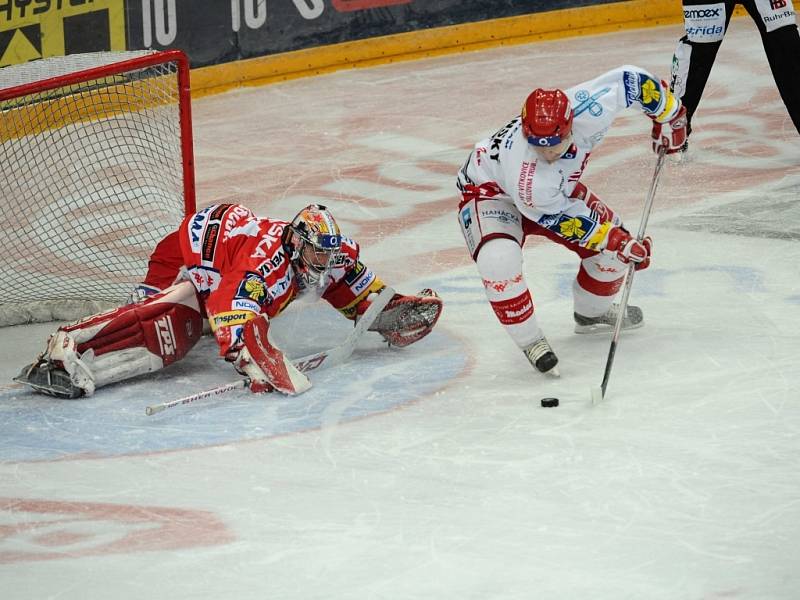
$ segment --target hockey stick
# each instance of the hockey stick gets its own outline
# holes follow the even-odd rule
[[[158,404],[150,405],[145,408],[146,415],[150,416],[176,406],[186,404],[225,393],[234,390],[246,387],[251,383],[248,377],[237,381],[178,399]]]
[[[326,367],[335,366],[344,362],[351,356],[358,342],[395,295],[395,290],[387,285],[373,301],[358,321],[353,330],[340,345],[296,359],[292,360],[295,367],[302,372],[306,372]],[[149,416],[173,407],[186,404],[249,386],[250,380],[246,378],[237,381],[171,401],[147,406],[144,413]]]
[[[593,406],[603,400],[605,396],[625,314],[635,271],[635,263],[629,263],[626,273],[614,331],[608,355],[603,379],[601,385],[591,389],[591,397]],[[666,147],[661,146],[658,152],[655,170],[643,211],[636,239],[641,242],[644,238],[647,224],[649,219],[656,190],[666,155]]]

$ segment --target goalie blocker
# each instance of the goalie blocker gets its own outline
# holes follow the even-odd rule
[[[192,284],[185,280],[143,301],[90,317],[60,328],[49,338],[46,350],[14,379],[44,394],[71,399],[92,395],[97,388],[161,369],[183,358],[196,343],[202,333],[203,318],[198,297]],[[311,383],[270,340],[268,318],[254,315],[243,327],[242,347],[226,359],[233,362],[235,368],[251,380],[250,389],[255,392],[279,391],[290,395],[302,393],[311,387]],[[431,290],[425,289],[417,297],[396,294],[369,329],[381,334],[390,345],[401,347],[407,346],[425,337],[437,322],[442,308],[441,299]],[[358,305],[357,314],[362,315],[371,303],[368,297]]]

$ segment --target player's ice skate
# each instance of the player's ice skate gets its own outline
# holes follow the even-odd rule
[[[588,334],[608,332],[613,331],[619,310],[619,305],[615,303],[611,307],[607,312],[599,316],[593,317],[589,317],[574,313],[575,327],[574,331],[578,334]],[[644,326],[643,313],[640,307],[627,305],[625,316],[623,320],[622,328],[626,330],[639,328]]]
[[[541,373],[555,377],[561,377],[557,367],[558,359],[545,337],[543,337],[523,349],[523,352],[533,367]]]

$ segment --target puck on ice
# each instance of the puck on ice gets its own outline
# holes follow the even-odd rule
[[[541,406],[544,407],[555,407],[559,406],[559,398],[549,397],[547,398],[542,398],[541,401]]]

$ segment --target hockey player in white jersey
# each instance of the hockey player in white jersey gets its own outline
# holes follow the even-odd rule
[[[581,182],[590,154],[606,134],[618,112],[632,106],[652,119],[653,150],[665,147],[667,152],[677,152],[686,139],[686,112],[665,83],[639,67],[625,65],[563,91],[559,89],[535,89],[525,100],[521,113],[493,135],[477,143],[458,175],[457,185],[460,192],[459,223],[469,251],[478,268],[489,301],[499,321],[538,371],[558,376],[557,358],[538,322],[532,297],[524,276],[522,246],[527,235],[543,236],[570,249],[582,258],[572,288],[576,334],[612,329],[619,306],[612,303],[621,286],[627,265],[633,262],[638,270],[649,266],[652,244],[650,237],[638,242],[623,225],[621,218]],[[623,323],[625,329],[643,326],[643,314],[640,308],[628,305]]]

